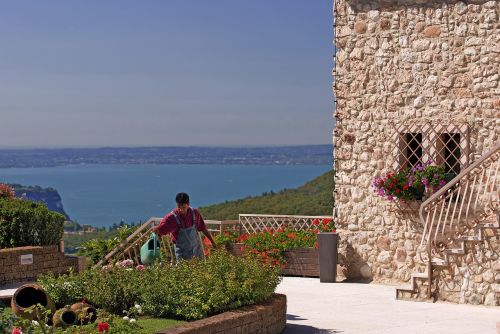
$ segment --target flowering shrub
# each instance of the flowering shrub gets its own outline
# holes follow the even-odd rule
[[[51,274],[41,277],[38,281],[58,306],[72,303],[85,297],[89,303],[114,314],[123,315],[123,310],[128,310],[125,314],[128,323],[140,313],[157,317],[173,317],[187,319],[199,319],[211,314],[217,313],[262,301],[270,296],[279,282],[278,272],[275,267],[264,265],[254,258],[237,258],[222,250],[213,252],[206,260],[200,261],[196,259],[179,262],[176,266],[164,265],[155,265],[142,269],[137,269],[132,266],[125,267],[121,265],[108,266],[105,271],[101,268],[89,269],[77,275],[69,274],[55,277]]]
[[[0,199],[11,199],[15,197],[15,193],[13,189],[9,186],[5,184],[1,183],[0,184]]]
[[[336,227],[332,218],[326,218],[324,219],[314,219],[312,223],[314,227],[310,229],[297,231],[289,228],[283,228],[276,231],[269,229],[263,232],[252,234],[243,234],[239,236],[235,233],[226,232],[220,236],[216,235],[216,242],[221,244],[234,243],[243,243],[248,254],[259,259],[263,263],[275,266],[279,266],[283,267],[285,263],[284,252],[290,249],[306,247],[313,247],[317,248],[317,239],[316,234],[320,232],[336,232]],[[204,237],[204,242],[205,246],[209,246],[211,241]],[[205,247],[205,251],[208,256],[209,252],[209,248]]]
[[[431,193],[436,192],[446,184],[446,174],[443,166],[434,166],[429,163],[411,168],[402,169],[397,172],[390,172],[383,176],[375,177],[373,181],[373,190],[380,196],[385,197],[390,201],[396,199],[409,201],[410,200],[421,199],[424,192]]]

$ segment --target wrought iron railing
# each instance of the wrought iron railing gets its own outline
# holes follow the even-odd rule
[[[500,159],[500,141],[494,145],[492,149],[463,171],[421,205],[419,214],[424,227],[422,238],[420,246],[427,248],[430,244],[433,250],[443,251],[454,247],[458,243],[465,240],[475,240],[479,238],[476,227],[484,222],[486,218],[498,212],[500,203],[499,199],[500,181],[499,173]]]

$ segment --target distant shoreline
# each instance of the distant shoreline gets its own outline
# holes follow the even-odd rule
[[[273,146],[251,147],[203,147],[199,146],[181,147],[128,147],[78,148],[26,149],[0,149],[0,168],[27,168],[50,167],[78,165],[116,165],[120,164],[141,165],[149,164],[158,165],[199,165],[203,164],[212,165],[327,165],[333,163],[333,145],[305,145],[303,146]]]

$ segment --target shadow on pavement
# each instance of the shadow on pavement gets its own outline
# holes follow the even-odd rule
[[[343,331],[326,329],[321,329],[314,327],[306,325],[290,324],[287,323],[285,329],[282,333],[283,334],[328,334],[343,333]]]
[[[305,318],[303,318],[300,316],[289,314],[287,314],[286,317],[287,320],[297,321],[304,320],[308,320]]]

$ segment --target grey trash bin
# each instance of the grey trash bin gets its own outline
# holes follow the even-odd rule
[[[336,281],[337,261],[338,257],[339,234],[332,232],[317,233],[318,246],[320,277],[320,282],[331,283],[337,282]]]

